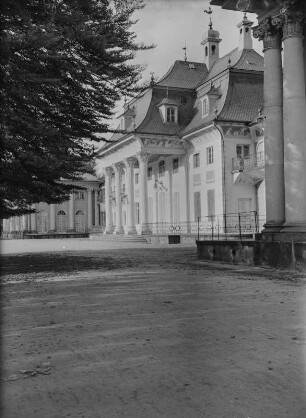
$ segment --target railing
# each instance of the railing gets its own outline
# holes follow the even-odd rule
[[[217,215],[198,218],[198,240],[219,240],[238,239],[240,240],[254,238],[254,235],[262,230],[265,220],[259,217],[257,211],[252,211],[250,212],[242,212],[224,215]]]
[[[152,234],[163,235],[173,235],[192,234],[196,235],[197,233],[198,227],[198,223],[196,222],[190,222],[184,221],[186,222],[166,222],[148,223],[147,226],[147,230],[151,231]]]
[[[200,217],[197,221],[183,222],[164,222],[150,223],[146,224],[146,228],[152,235],[194,235],[199,240],[217,240],[240,239],[240,240],[254,237],[254,234],[259,232],[262,230],[265,219],[258,216],[256,211],[250,212],[243,212],[231,214]]]
[[[247,170],[249,170],[255,167],[261,168],[264,167],[265,163],[265,157],[264,152],[259,152],[248,157],[240,158],[233,158],[232,161],[232,171],[235,172],[239,171],[240,172]]]

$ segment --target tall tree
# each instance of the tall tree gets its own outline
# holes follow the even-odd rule
[[[73,187],[72,181],[81,179],[82,175],[93,170],[92,162],[95,154],[94,142],[103,140],[104,134],[109,130],[108,121],[112,116],[115,102],[125,95],[130,94],[137,89],[141,68],[131,63],[137,51],[151,48],[136,42],[132,27],[132,15],[135,10],[144,7],[143,0],[1,0],[1,11],[0,89],[1,99],[0,122],[1,146],[0,217],[4,218],[28,212],[31,205],[39,202],[58,203],[67,199]]]

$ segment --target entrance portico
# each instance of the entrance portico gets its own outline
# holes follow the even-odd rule
[[[127,140],[113,144],[100,151],[100,166],[98,167],[99,175],[105,177],[105,191],[106,233],[127,234],[133,234],[137,233],[142,234],[150,233],[149,225],[157,215],[152,206],[156,207],[157,199],[157,187],[148,194],[148,164],[155,162],[161,159],[173,156],[182,156],[186,154],[186,149],[182,141],[178,138],[162,138],[131,136]],[[152,182],[155,179],[153,187],[156,185],[158,173],[152,173]],[[167,191],[171,191],[171,176],[168,176],[167,182],[168,183]],[[169,193],[169,198],[172,202],[172,198]],[[113,218],[115,221],[113,225]]]

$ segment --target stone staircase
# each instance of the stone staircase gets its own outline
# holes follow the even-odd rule
[[[127,235],[125,234],[113,234],[95,233],[91,233],[89,237],[92,240],[105,241],[109,241],[130,242],[135,242],[147,244],[149,243],[144,236],[136,234]]]

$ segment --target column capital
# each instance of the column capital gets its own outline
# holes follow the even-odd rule
[[[108,177],[110,177],[113,172],[113,168],[111,167],[107,167],[103,170],[105,171],[105,175]]]
[[[253,36],[258,39],[263,41],[263,45],[264,47],[263,52],[269,49],[281,49],[281,30],[278,26],[273,24],[270,18],[268,18],[252,29],[253,31]]]
[[[121,175],[122,173],[123,175],[124,165],[122,161],[121,162],[115,163],[113,166],[114,171]]]
[[[126,167],[133,168],[135,165],[136,161],[134,157],[129,157],[125,159],[124,158],[124,163]]]
[[[280,13],[272,18],[272,25],[278,28],[282,29],[283,35],[283,39],[290,37],[303,37],[303,26],[305,22],[305,17],[303,11],[299,10],[295,4],[288,3],[285,7],[281,9]]]
[[[141,151],[142,152],[138,152],[136,155],[139,162],[140,163],[147,163],[150,155],[149,153]]]

